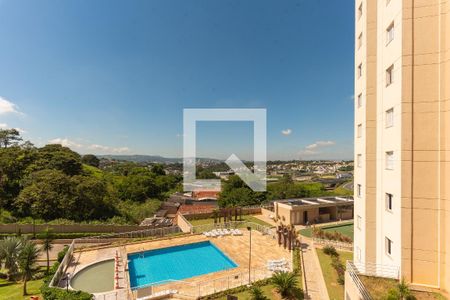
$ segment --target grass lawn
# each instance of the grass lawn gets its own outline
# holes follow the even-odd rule
[[[243,221],[253,222],[254,223],[266,226],[272,227],[272,225],[268,223],[253,216],[249,215],[243,215],[242,217]],[[207,219],[203,219],[191,220],[187,220],[194,226],[209,224],[213,224],[214,223],[214,219],[213,218],[209,218]]]
[[[331,300],[344,300],[344,285],[340,285],[337,281],[337,273],[331,265],[332,260],[330,256],[323,253],[322,249],[316,248],[322,271],[325,281],[330,299]],[[344,251],[338,251],[340,258],[341,262],[345,265],[346,261],[353,259],[353,253]]]
[[[358,276],[368,291],[374,299],[379,299],[384,298],[387,294],[389,290],[395,288],[398,282],[397,280],[384,278],[375,277],[367,276],[362,276]],[[442,300],[447,298],[437,293],[412,291],[412,293],[416,298],[418,300]]]
[[[27,288],[28,296],[22,296],[23,288],[23,284],[20,282],[14,283],[16,282],[10,282],[4,279],[0,279],[0,299],[17,300],[26,300],[30,299],[30,296],[40,296],[41,299],[42,297],[40,294],[40,288],[43,283],[43,280],[35,280],[27,282]]]
[[[353,237],[354,225],[352,221],[335,225],[331,225],[319,226],[325,231],[333,232],[335,231],[339,232],[353,239]],[[307,237],[312,237],[312,227],[311,227],[300,230],[300,234]]]

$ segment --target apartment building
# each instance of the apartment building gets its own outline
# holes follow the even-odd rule
[[[399,267],[400,276],[413,284],[449,290],[450,286],[450,17],[450,0],[355,0],[355,163],[355,190],[354,200],[355,216],[362,224],[355,230],[354,261]]]

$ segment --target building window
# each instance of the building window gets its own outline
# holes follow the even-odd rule
[[[388,193],[385,194],[386,200],[386,210],[391,211],[392,211],[393,207],[393,195]]]
[[[363,11],[363,3],[361,3],[358,8],[358,20],[362,17]]]
[[[386,252],[388,255],[392,255],[393,246],[393,242],[388,238],[386,236],[385,239]]]
[[[387,109],[385,116],[386,117],[385,122],[386,128],[392,127],[394,124],[394,109],[392,108],[388,110]]]
[[[394,75],[393,73],[394,65],[392,65],[387,69],[386,70],[386,86],[388,86],[392,84],[393,82],[393,78],[394,80],[393,75]]]
[[[362,124],[359,124],[357,127],[357,136],[359,139],[362,135]]]
[[[359,36],[358,35],[358,39],[357,46],[358,44],[358,49],[360,49],[362,45],[362,38],[363,34],[361,32]]]
[[[389,170],[393,170],[394,168],[394,153],[393,151],[389,151],[385,153],[386,165],[386,169]]]
[[[362,219],[361,216],[358,215],[357,218],[357,228],[360,229],[361,229],[361,223]]]
[[[387,27],[386,32],[386,45],[388,45],[394,38],[394,22],[393,22]]]
[[[362,75],[362,63],[358,65],[358,71],[357,69],[358,74],[358,78],[360,78]]]
[[[361,250],[357,245],[356,250],[356,257],[358,262],[361,262]]]
[[[357,97],[357,106],[358,108],[362,107],[362,93],[360,93]]]
[[[358,154],[357,157],[357,167],[359,167],[359,169],[362,165],[362,154]]]
[[[357,184],[357,197],[361,197],[362,193],[362,188],[361,184]]]

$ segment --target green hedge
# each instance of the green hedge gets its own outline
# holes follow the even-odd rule
[[[44,280],[44,282],[40,289],[44,300],[62,300],[60,299],[69,300],[89,300],[93,299],[93,295],[82,291],[78,291],[68,290],[60,288],[53,288],[49,287],[49,283],[56,272],[60,264],[59,260],[58,262],[54,263],[51,268],[48,275]],[[68,248],[64,248],[63,250],[58,253],[58,259],[64,256]]]

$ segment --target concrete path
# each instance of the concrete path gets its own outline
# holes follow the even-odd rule
[[[329,296],[327,290],[322,272],[317,254],[313,247],[312,240],[304,237],[302,237],[302,245],[304,268],[304,274],[306,283],[305,292],[305,299],[320,300],[329,300]]]

